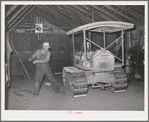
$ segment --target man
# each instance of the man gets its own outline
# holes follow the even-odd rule
[[[36,64],[36,68],[35,83],[33,95],[39,95],[40,88],[44,74],[47,77],[50,82],[52,87],[56,94],[57,93],[65,93],[65,91],[60,91],[60,87],[59,84],[58,84],[53,76],[52,72],[49,66],[49,63],[51,52],[47,50],[50,48],[49,43],[46,42],[42,44],[43,48],[44,49],[38,50],[29,58],[29,62],[30,60],[35,66]]]

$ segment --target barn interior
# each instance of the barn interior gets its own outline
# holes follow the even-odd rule
[[[5,103],[5,110],[78,110],[93,110],[99,111],[103,110],[110,111],[145,111],[144,99],[145,87],[144,59],[145,21],[145,5],[25,5],[19,4],[21,5],[5,5],[5,44],[6,48],[5,52],[5,61],[8,78],[6,82]],[[134,28],[125,31],[124,36],[124,47],[125,51],[124,56],[126,60],[128,55],[131,52],[135,61],[134,65],[125,62],[124,69],[127,75],[129,85],[125,92],[113,93],[108,90],[96,89],[89,86],[89,90],[87,96],[73,97],[63,82],[63,77],[62,75],[64,67],[73,66],[73,43],[71,37],[67,35],[67,32],[73,29],[86,24],[97,22],[101,22],[102,21],[120,21],[134,24]],[[36,70],[34,65],[28,59],[37,49],[41,48],[44,42],[48,42],[50,44],[51,58],[49,64],[56,80],[60,85],[62,90],[66,90],[66,94],[55,94],[46,77],[43,78],[43,80],[40,91],[39,96],[35,97],[32,95]],[[104,35],[94,32],[91,37],[94,43],[98,45],[103,45],[102,39]],[[108,34],[106,38],[107,45],[114,41],[122,33],[117,33],[113,35]],[[75,46],[78,50],[81,49],[83,37],[80,33],[75,38],[77,41]],[[111,47],[110,52],[119,51],[120,48]],[[92,46],[93,50],[96,50],[96,47]]]

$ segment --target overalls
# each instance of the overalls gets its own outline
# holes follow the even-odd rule
[[[52,87],[55,92],[59,91],[60,90],[59,85],[56,81],[54,77],[53,78],[53,74],[50,67],[49,68],[49,63],[47,62],[45,63],[37,63],[36,66],[36,70],[35,81],[34,92],[33,94],[35,95],[39,95],[39,93],[41,86],[42,80],[44,75],[47,77],[50,82]],[[48,53],[50,52],[47,52],[44,54],[39,53],[38,58],[39,60],[42,59],[46,58],[47,54]]]

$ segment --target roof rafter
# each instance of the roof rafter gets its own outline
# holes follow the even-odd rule
[[[135,12],[131,10],[130,9],[125,7],[126,6],[117,6],[117,8],[118,8],[125,11],[126,12],[132,15],[135,19],[140,20],[141,16],[140,18],[140,15],[139,15]]]
[[[14,32],[19,28],[19,24],[18,26],[15,26],[9,30],[11,35],[12,32]],[[27,15],[29,16],[25,18],[20,24],[26,22],[24,21],[28,20],[31,15]]]
[[[54,20],[56,19],[52,18],[51,18],[45,14],[41,12],[39,12],[41,17],[51,24],[57,27],[58,28],[63,29],[61,30],[65,30],[67,28],[65,27],[63,26],[65,25],[62,25],[58,22]]]
[[[132,19],[124,14],[122,12],[118,11],[114,8],[112,6],[106,5],[107,6],[103,6],[114,12],[115,13],[116,13],[120,16],[124,17],[125,18],[131,22],[133,22],[133,19]]]
[[[19,20],[23,18],[27,15],[25,14],[28,14],[27,10],[28,11],[32,10],[32,6],[28,6],[14,19],[9,25],[8,24],[9,28],[19,21],[21,21]]]
[[[70,21],[73,21],[69,18],[68,18],[55,9],[55,7],[49,6],[48,7],[44,6],[48,11],[49,9],[48,13],[50,10],[50,13],[57,17],[59,19],[60,19],[63,24],[65,23],[71,26],[73,26],[73,23]]]
[[[38,12],[40,12],[41,15],[42,13],[42,17],[46,18],[49,22],[50,23],[54,25],[61,27],[66,27],[67,29],[68,25],[67,24],[63,24],[66,23],[63,21],[66,21],[60,18],[58,20],[51,12],[47,15],[46,13],[48,12],[43,9],[42,9]],[[56,24],[54,24],[54,23],[55,23]],[[70,26],[71,26],[71,25],[70,24]],[[63,30],[64,30],[64,29],[63,28]]]
[[[83,24],[87,24],[91,22],[91,20],[89,19],[87,14],[85,10],[84,12],[84,10],[79,7],[81,6],[73,5],[74,6],[70,6],[76,9],[74,11],[78,10],[77,11],[77,12],[81,19],[83,19],[85,23]]]
[[[75,12],[73,8],[68,5],[67,5],[63,7],[67,10],[65,11],[68,11],[69,15],[72,16],[78,20],[82,19],[78,17],[80,16]],[[78,22],[81,24],[84,24],[83,21]]]
[[[27,12],[26,13],[19,21],[17,21],[13,26],[15,27],[16,26],[23,21],[24,23],[24,18],[28,17],[27,16],[33,12],[34,8],[36,8],[36,6],[34,6]],[[12,31],[13,27],[12,29],[9,30]],[[27,19],[25,19],[25,20],[26,20]]]
[[[5,16],[8,17],[11,13],[11,12],[15,10],[15,8],[19,5],[15,5],[13,6],[7,11]]]
[[[71,19],[74,19],[81,25],[85,23],[82,21],[78,21],[82,18],[79,18],[79,15],[75,12],[73,10],[69,5],[64,5],[66,6],[59,6],[62,7],[64,9],[63,14],[65,11],[68,15],[74,17]]]
[[[9,22],[8,20],[7,25],[8,25],[21,13],[27,6],[28,5],[24,5],[21,9],[16,12],[11,18],[10,20],[9,18]]]
[[[107,16],[101,12],[100,13],[98,9],[97,11],[98,7],[93,6],[95,12],[97,16],[99,16],[105,20],[113,21],[113,19],[108,16]],[[98,13],[98,14],[97,15],[97,13]]]
[[[97,10],[101,12],[100,13],[103,17],[107,18],[106,16],[108,16],[108,18],[111,18],[111,20],[121,20],[109,12],[100,7],[96,6],[92,6]],[[106,19],[108,20],[110,19]],[[104,13],[104,14],[103,15],[103,13]]]
[[[70,16],[68,12],[62,9],[61,8],[60,10],[58,5],[56,10],[57,10],[59,14],[60,12],[63,16],[64,14],[64,18],[65,16],[68,20],[69,21],[72,23],[72,19],[74,23],[80,25],[80,21],[73,16],[72,15]],[[64,7],[63,6],[63,8],[64,8]]]
[[[60,23],[63,23],[63,26],[65,24],[62,22],[64,22],[64,19],[60,17],[63,15],[57,15],[56,11],[54,11],[54,10],[50,8],[50,9],[44,6],[40,6],[41,9],[44,14],[47,14],[48,12],[48,16],[49,14],[50,18],[54,18],[55,20],[56,21]],[[49,12],[49,11],[50,11],[51,12]],[[56,16],[55,17],[55,15],[56,15]],[[66,21],[66,23],[67,23],[67,22]]]
[[[99,11],[96,10],[93,6],[89,5],[90,6],[80,6],[87,11],[88,11],[89,14],[88,15],[89,19],[90,17],[92,21],[90,22],[93,22],[93,20],[92,20],[94,16],[94,23],[97,19],[97,21],[103,21],[108,20],[103,17],[99,16]]]
[[[134,12],[137,11],[138,14],[143,16],[145,15],[143,15],[144,13],[144,6],[140,6],[136,5],[137,6],[133,5],[135,6],[126,6],[126,7],[131,9],[132,8],[136,10],[133,10]],[[139,8],[143,7],[142,8],[142,9]],[[141,13],[142,14],[140,14],[140,13]]]
[[[94,14],[95,16],[94,9],[95,8],[91,8],[93,7],[86,5],[82,5],[84,6],[79,6],[83,9],[82,10],[86,11],[86,16],[90,19],[89,23],[93,22],[94,20],[95,22],[95,18]]]
[[[42,18],[46,18],[44,19],[49,21],[47,22],[51,22],[49,23],[53,24],[56,23],[54,24],[58,26],[62,26],[62,25],[59,20],[54,20],[56,19],[52,16],[47,16],[49,15],[45,14],[41,9],[39,13]],[[64,26],[64,25],[63,24],[63,26]]]

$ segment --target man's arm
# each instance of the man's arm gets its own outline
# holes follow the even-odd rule
[[[32,61],[36,58],[37,54],[38,56],[38,51],[40,50],[38,50],[27,60]]]
[[[33,64],[40,63],[45,63],[49,61],[50,60],[50,56],[51,54],[52,53],[48,52],[46,58],[44,59],[37,60],[33,61]]]

